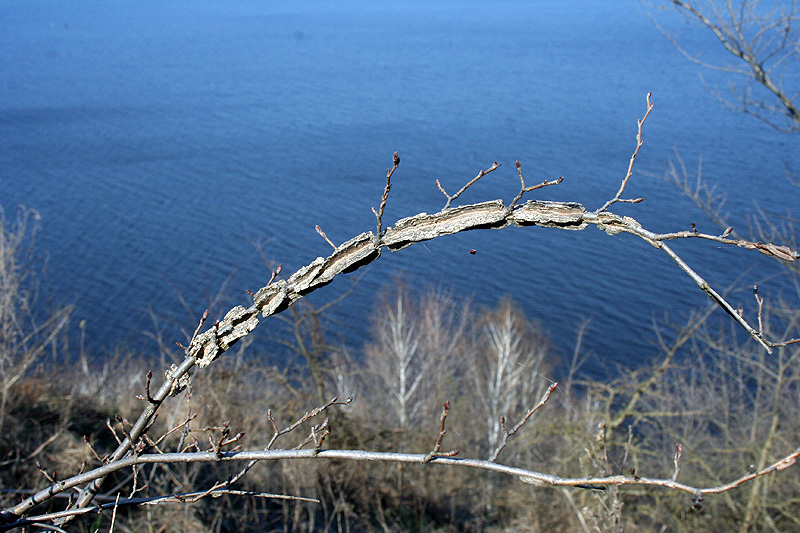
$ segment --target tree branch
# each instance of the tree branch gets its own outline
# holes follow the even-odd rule
[[[207,316],[206,312],[185,351],[186,357],[180,365],[174,365],[165,372],[165,380],[156,393],[151,395],[148,385],[145,409],[107,460],[107,465],[95,470],[100,476],[76,476],[77,484],[87,483],[73,507],[87,507],[101,488],[105,476],[127,461],[136,461],[145,447],[144,435],[166,397],[178,395],[188,382],[189,371],[196,365],[200,368],[208,366],[237,342],[251,333],[259,323],[259,315],[266,317],[280,313],[301,298],[333,281],[336,276],[357,270],[379,258],[384,247],[394,252],[416,243],[443,236],[476,229],[501,229],[510,226],[534,226],[570,230],[583,230],[592,225],[609,234],[630,233],[664,252],[718,305],[771,354],[771,347],[779,345],[764,338],[762,331],[757,330],[663,241],[671,239],[699,237],[753,249],[791,261],[800,257],[796,252],[784,247],[704,235],[697,232],[658,234],[646,230],[633,218],[620,216],[605,210],[615,202],[629,201],[621,198],[632,171],[634,161],[642,144],[641,128],[653,107],[648,93],[646,114],[638,122],[637,146],[631,158],[627,173],[615,197],[595,212],[588,212],[581,204],[569,202],[530,201],[518,204],[524,193],[561,182],[561,178],[526,187],[519,162],[517,167],[521,185],[520,191],[508,207],[500,200],[449,208],[433,214],[422,213],[399,220],[394,226],[383,229],[382,218],[391,185],[391,177],[400,164],[397,152],[393,155],[393,167],[387,170],[386,183],[379,210],[372,209],[377,219],[377,233],[365,232],[336,247],[330,256],[318,258],[286,279],[275,280],[280,268],[273,272],[268,283],[256,292],[249,307],[235,306],[203,333],[199,333]],[[50,486],[2,513],[0,523],[14,522],[37,505],[68,488],[62,481]],[[324,422],[310,437],[315,445],[314,453],[326,453],[319,449],[329,429]],[[488,171],[482,172],[452,197],[448,196],[448,203]],[[218,449],[212,454],[220,460],[229,454]],[[444,459],[438,456],[429,459],[432,463]],[[159,457],[186,457],[165,454]]]
[[[209,452],[150,454],[132,456],[58,483],[56,488],[52,487],[36,494],[42,497],[59,493],[87,482],[136,465],[149,464],[179,464],[242,461],[333,459],[353,461],[435,464],[491,471],[519,478],[522,482],[539,486],[567,486],[596,489],[608,486],[624,486],[628,485],[661,487],[689,493],[695,498],[702,499],[704,494],[719,494],[733,489],[749,481],[776,471],[783,470],[795,464],[800,454],[800,447],[767,467],[724,484],[708,487],[698,487],[677,482],[674,475],[667,479],[620,475],[572,478],[537,472],[532,470],[503,465],[489,460],[462,459],[437,455],[383,452],[355,450],[278,450],[223,452],[219,453]],[[6,531],[29,524],[29,519],[0,522],[0,532]],[[214,491],[201,491],[180,496],[193,497],[210,494]],[[56,514],[63,516],[91,511],[74,510]],[[163,497],[140,499],[140,503],[163,498]],[[56,516],[43,514],[38,520]],[[279,495],[265,495],[265,497],[282,497]]]
[[[789,132],[800,132],[800,110],[794,102],[796,95],[791,95],[780,86],[781,73],[774,73],[779,68],[787,73],[791,68],[786,64],[800,60],[800,40],[794,27],[800,22],[800,9],[793,2],[788,11],[780,10],[777,2],[774,9],[765,11],[751,0],[741,0],[741,8],[737,12],[730,1],[726,2],[725,13],[720,12],[713,2],[709,2],[713,13],[707,15],[690,1],[667,0],[687,20],[694,21],[707,28],[730,54],[737,58],[743,66],[716,65],[703,61],[689,53],[676,40],[656,24],[659,29],[686,58],[702,67],[742,75],[762,86],[773,95],[779,104],[774,106],[753,100],[747,87],[738,92],[733,85],[732,90],[741,107],[732,106],[718,95],[719,99],[728,106],[752,115],[780,131]],[[788,126],[782,127],[770,117],[775,111],[784,117]],[[750,38],[744,33],[753,33]]]

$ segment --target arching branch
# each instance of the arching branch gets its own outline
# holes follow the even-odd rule
[[[206,368],[238,341],[251,333],[258,326],[260,318],[280,313],[298,300],[333,281],[336,276],[357,270],[379,258],[384,248],[394,252],[414,244],[447,235],[478,229],[502,229],[510,226],[533,227],[579,231],[593,226],[611,235],[626,233],[636,236],[664,252],[717,304],[769,352],[777,344],[765,338],[760,328],[756,329],[676,253],[664,241],[685,238],[700,238],[751,249],[789,261],[797,260],[800,256],[796,251],[773,245],[710,236],[693,232],[654,233],[644,228],[635,219],[608,212],[606,208],[620,199],[631,173],[633,162],[640,146],[642,118],[639,122],[637,147],[617,195],[597,211],[591,212],[579,203],[567,202],[533,201],[518,204],[523,194],[561,181],[546,182],[527,187],[518,166],[522,189],[509,206],[498,200],[449,208],[433,214],[422,213],[396,221],[394,226],[383,228],[382,215],[391,186],[390,178],[399,165],[399,155],[394,154],[393,167],[387,170],[385,187],[377,217],[377,234],[365,232],[340,245],[327,257],[319,257],[287,278],[276,281],[277,271],[273,273],[267,284],[255,293],[249,306],[235,306],[205,331],[200,333],[205,316],[185,351],[186,359],[165,372],[165,381],[155,393],[142,398],[148,403],[139,418],[130,428],[119,446],[109,457],[106,465],[86,474],[72,478],[69,485],[59,481],[0,514],[0,524],[14,523],[37,505],[68,489],[87,483],[73,507],[80,508],[88,506],[99,491],[108,473],[142,462],[197,462],[203,455],[162,454],[157,457],[130,454],[132,447],[137,450],[163,401],[179,393],[188,381],[188,373],[195,366]],[[231,454],[217,449],[212,460],[233,460],[275,458],[306,458],[309,452],[311,456],[348,458],[356,460],[389,460],[403,462],[418,462],[429,456],[408,454],[377,454],[369,452],[319,450],[324,435],[312,435],[316,448],[310,451],[274,451],[252,452],[263,455]],[[489,461],[460,460],[438,456],[429,458],[430,463],[447,462],[505,472],[523,479],[563,485],[572,483],[556,477],[499,465]],[[660,485],[683,490],[697,490],[679,485],[673,480],[643,481],[641,477],[636,483]],[[575,481],[576,486],[588,483],[621,483],[624,477]],[[653,107],[648,95],[648,114]]]

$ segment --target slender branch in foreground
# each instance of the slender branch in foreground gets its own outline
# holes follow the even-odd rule
[[[35,524],[45,521],[63,519],[82,515],[100,513],[105,510],[131,506],[141,506],[146,505],[151,506],[169,503],[182,503],[194,502],[208,496],[216,497],[224,495],[256,497],[256,498],[290,500],[300,501],[320,504],[320,499],[289,495],[261,492],[221,489],[213,489],[215,490],[188,492],[142,498],[116,499],[110,502],[87,507],[56,512],[28,517],[7,525],[0,527],[0,532]],[[51,528],[57,531],[64,531],[48,524],[40,524],[46,528]]]
[[[749,335],[766,349],[768,353],[772,353],[772,347],[786,346],[787,342],[774,342],[767,339],[761,333],[748,323],[738,311],[718,293],[668,246],[660,239],[658,234],[651,233],[637,224],[633,225],[623,224],[624,228],[620,226],[620,231],[627,232],[638,236],[655,247],[665,252],[710,298],[727,312]],[[752,247],[771,256],[770,250],[784,247],[778,247],[774,245],[761,245]],[[800,257],[797,252],[787,249],[786,257],[796,258]],[[633,221],[628,217],[624,217],[630,221]],[[788,343],[796,342],[793,340]]]
[[[800,254],[784,245],[780,246],[775,244],[749,241],[745,239],[729,239],[730,231],[726,230],[722,235],[716,236],[698,232],[694,227],[693,230],[687,230],[676,232],[660,234],[654,234],[654,239],[659,241],[683,238],[699,238],[736,246],[748,249],[754,249],[766,255],[791,262],[800,259]]]
[[[332,459],[356,461],[434,464],[491,471],[519,478],[522,482],[539,486],[568,486],[593,489],[608,486],[625,486],[630,485],[660,487],[689,493],[697,500],[702,500],[703,495],[727,492],[751,480],[793,466],[800,455],[800,447],[791,453],[770,465],[756,472],[750,473],[728,483],[709,487],[699,487],[677,482],[673,477],[666,479],[621,475],[572,478],[537,472],[532,470],[498,464],[489,460],[467,459],[438,456],[429,458],[427,454],[396,453],[355,450],[278,450],[223,452],[219,455],[213,452],[150,454],[129,457],[78,476],[59,482],[56,491],[61,492],[82,484],[92,479],[140,464],[178,464],[243,461]],[[0,523],[0,532],[6,531],[27,524],[27,519],[10,522]],[[91,511],[81,509],[73,509],[74,514]],[[199,495],[209,491],[201,491],[190,495]]]

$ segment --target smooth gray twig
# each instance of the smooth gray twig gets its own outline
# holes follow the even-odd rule
[[[440,182],[437,178],[436,183],[438,189],[447,199],[447,200],[442,210],[450,208],[452,202],[456,199],[472,185],[485,175],[495,170],[501,166],[501,164],[494,162],[492,166],[485,170],[481,170],[478,175],[466,184],[457,192],[451,196],[445,191]]]
[[[639,151],[643,144],[642,133],[642,127],[654,106],[650,99],[652,93],[648,92],[646,99],[647,105],[646,112],[642,118],[637,120],[638,126],[637,134],[636,138],[637,142],[636,147],[631,156],[627,172],[621,183],[620,187],[615,196],[598,209],[595,213],[601,213],[605,211],[612,205],[617,202],[632,203],[640,203],[644,198],[626,199],[621,198],[629,179],[632,175],[634,164]]]

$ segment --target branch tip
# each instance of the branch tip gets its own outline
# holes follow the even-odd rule
[[[333,243],[327,236],[323,230],[321,229],[319,225],[315,225],[316,232],[330,245],[331,245],[334,250],[338,249],[337,248]]]

